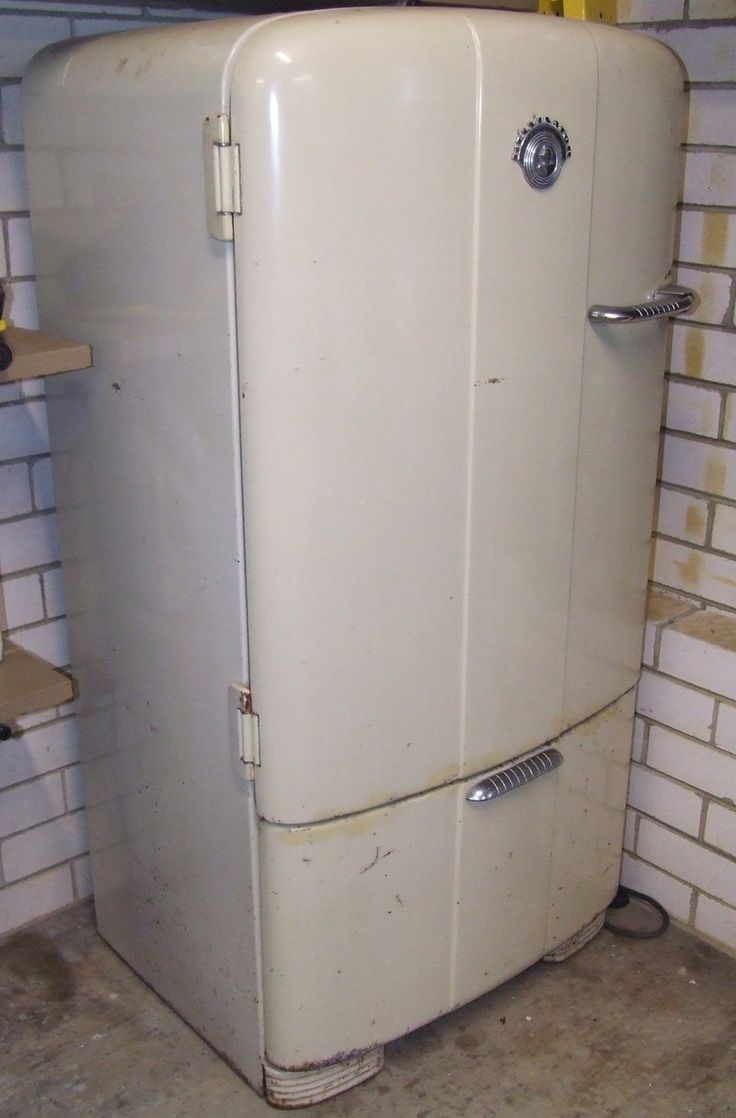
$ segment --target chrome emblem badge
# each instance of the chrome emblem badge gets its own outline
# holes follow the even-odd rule
[[[571,148],[568,135],[564,127],[557,120],[539,116],[533,118],[526,126],[518,131],[512,157],[520,166],[527,182],[535,189],[547,189],[555,183],[561,172],[564,162],[571,157]]]

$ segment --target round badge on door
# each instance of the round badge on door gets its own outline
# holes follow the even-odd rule
[[[564,163],[571,155],[571,148],[567,132],[559,122],[548,117],[535,117],[523,128],[518,131],[512,157],[520,166],[527,182],[535,189],[546,189],[552,186],[559,176]]]

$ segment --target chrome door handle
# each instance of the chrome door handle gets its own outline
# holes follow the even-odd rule
[[[589,309],[588,316],[592,323],[602,323],[617,324],[637,322],[666,316],[684,314],[692,308],[695,300],[694,292],[686,288],[671,285],[657,290],[653,294],[651,301],[627,306],[594,305]]]
[[[488,802],[527,784],[541,776],[553,771],[563,763],[563,755],[555,748],[546,748],[518,762],[497,771],[474,785],[465,795],[466,800],[477,803]]]

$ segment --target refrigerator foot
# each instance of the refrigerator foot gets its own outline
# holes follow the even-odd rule
[[[283,1108],[295,1108],[320,1103],[357,1085],[378,1073],[384,1065],[384,1047],[380,1046],[335,1063],[308,1070],[285,1070],[264,1062],[264,1077],[266,1098],[272,1105]]]
[[[595,917],[570,937],[543,956],[543,961],[559,963],[564,961],[574,954],[594,938],[601,929],[605,918],[605,911]]]

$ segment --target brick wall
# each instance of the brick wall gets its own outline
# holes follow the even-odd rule
[[[736,949],[736,338],[733,283],[736,278],[736,0],[619,0],[619,18],[662,40],[677,52],[688,70],[690,94],[681,222],[676,254],[679,280],[699,293],[701,301],[694,315],[674,326],[668,376],[659,503],[652,566],[653,586],[637,707],[639,716],[635,738],[623,881],[657,897],[676,918],[729,949]]]
[[[24,734],[0,745],[0,934],[84,896],[91,890],[74,710],[71,704],[17,721]],[[0,386],[0,624],[14,641],[61,667],[69,663],[62,580],[59,563],[43,380]],[[6,313],[16,326],[37,327],[37,321],[20,116],[20,79],[29,60],[45,44],[72,36],[83,36],[158,22],[197,18],[197,11],[154,11],[143,7],[0,0],[0,277],[9,278],[10,295]]]

